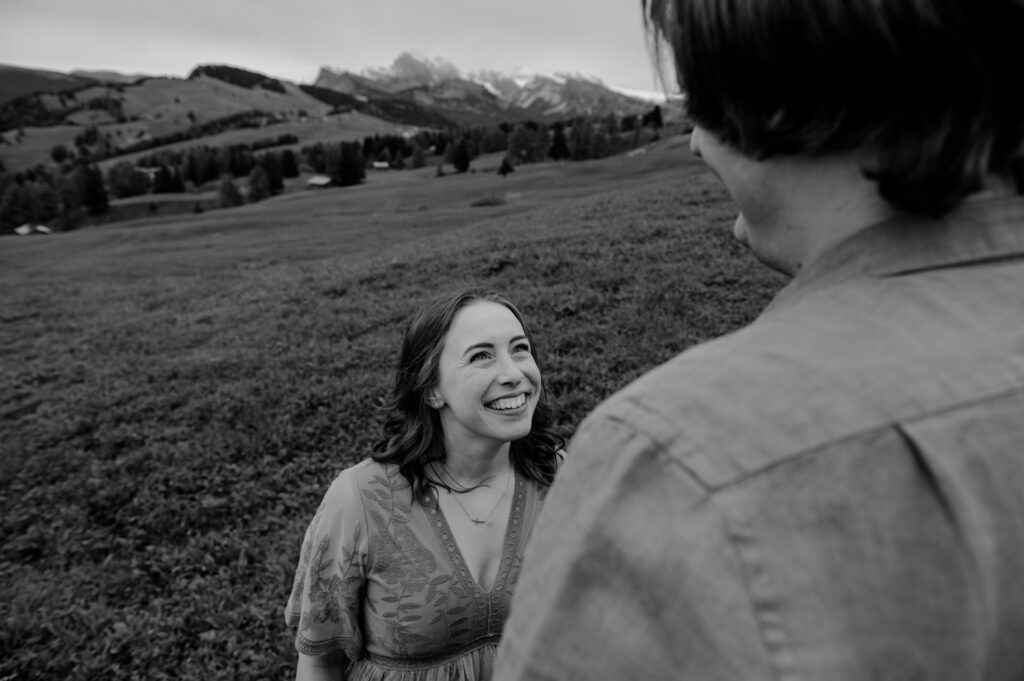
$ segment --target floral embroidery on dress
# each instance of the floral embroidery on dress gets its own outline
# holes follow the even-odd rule
[[[469,575],[441,510],[429,499],[413,503],[409,485],[396,467],[367,461],[343,472],[327,493],[305,539],[293,593],[285,613],[290,624],[299,624],[297,644],[305,654],[322,654],[341,648],[353,662],[349,669],[351,679],[434,681],[451,678],[472,681],[489,670],[508,608],[509,597],[518,574],[522,549],[538,508],[538,486],[531,484],[517,488],[517,499],[506,527],[506,546],[495,585],[485,592]]]
[[[329,554],[331,538],[326,536],[321,539],[312,558],[315,568],[312,572],[312,579],[308,589],[310,607],[302,613],[299,627],[304,630],[315,624],[331,623],[336,624],[342,622],[342,613],[349,608],[358,609],[363,580],[361,571],[358,567],[356,554],[348,547],[342,546],[342,559],[335,574],[331,574],[333,559]]]

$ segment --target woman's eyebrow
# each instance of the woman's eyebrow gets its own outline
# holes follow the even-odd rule
[[[493,349],[494,345],[489,342],[481,342],[470,345],[463,351],[463,356],[477,349]],[[529,337],[524,334],[511,337],[508,342],[510,345],[523,340],[529,341]]]
[[[469,346],[464,350],[463,355],[465,355],[476,349],[493,349],[493,344],[489,342],[480,342]]]

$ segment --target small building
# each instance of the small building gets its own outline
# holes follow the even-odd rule
[[[323,188],[330,187],[333,183],[332,178],[324,175],[314,175],[307,180],[306,183],[307,187],[314,188]]]
[[[33,234],[51,234],[52,230],[46,225],[33,225],[26,222],[13,230],[18,236],[27,236]]]
[[[372,168],[375,170],[387,170],[391,167],[389,163],[385,161],[374,161],[372,164]]]

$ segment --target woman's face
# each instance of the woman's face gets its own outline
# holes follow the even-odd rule
[[[447,452],[469,452],[501,445],[528,435],[531,429],[533,414],[541,392],[541,374],[531,352],[529,340],[516,316],[502,304],[486,301],[476,301],[463,308],[457,313],[445,338],[439,362],[438,380],[431,397],[441,416]]]

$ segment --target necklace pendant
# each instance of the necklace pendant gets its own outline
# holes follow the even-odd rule
[[[476,525],[483,524],[487,521],[485,520],[480,520],[472,518],[469,519]]]

